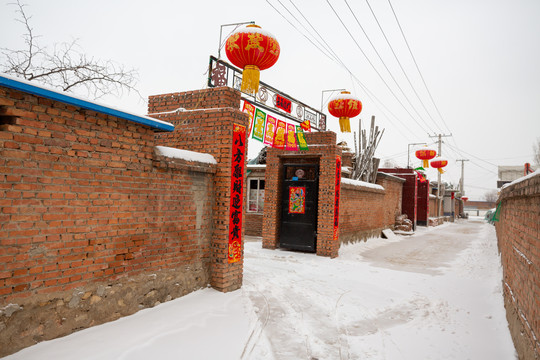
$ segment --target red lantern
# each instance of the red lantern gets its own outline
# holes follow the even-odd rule
[[[440,157],[438,157],[431,161],[431,165],[433,168],[437,168],[440,173],[442,174],[445,172],[441,169],[446,166],[447,166],[448,162],[448,161]]]
[[[468,197],[461,197],[462,200],[466,202],[468,199]]]
[[[433,159],[436,155],[436,151],[433,149],[427,147],[423,147],[415,152],[416,157],[421,160],[423,161],[423,167],[428,169],[429,165],[429,160]]]
[[[257,25],[251,24],[237,30],[229,36],[226,42],[226,54],[228,58],[234,65],[243,69],[241,91],[252,95],[257,93],[259,84],[260,70],[264,70],[269,68],[275,64],[279,57],[280,53],[280,47],[278,42],[274,36]]]
[[[349,118],[359,115],[362,109],[362,104],[360,100],[353,96],[347,91],[343,91],[338,95],[333,97],[330,101],[328,105],[328,109],[331,115],[339,118],[340,130],[343,132],[351,132]]]

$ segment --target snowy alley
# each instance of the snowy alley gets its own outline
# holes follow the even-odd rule
[[[501,283],[502,273],[499,261],[494,227],[477,218],[430,228],[420,227],[412,237],[398,236],[394,239],[374,239],[341,247],[338,258],[332,259],[304,253],[261,249],[260,238],[245,243],[244,284],[241,290],[224,294],[211,289],[204,289],[116,321],[84,330],[62,338],[41,343],[9,356],[5,359],[196,359],[484,359],[516,359],[504,312]]]

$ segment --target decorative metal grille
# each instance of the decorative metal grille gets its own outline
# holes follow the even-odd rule
[[[313,130],[326,131],[326,118],[325,114],[305,104],[261,81],[259,86],[259,90],[255,96],[243,92],[241,97],[257,106],[272,112],[297,123],[309,120]],[[218,59],[210,55],[208,87],[227,86],[240,91],[242,79],[242,70],[235,67],[222,60]],[[290,114],[276,107],[276,94],[291,101],[292,107]],[[272,99],[271,104],[267,104],[269,99]]]

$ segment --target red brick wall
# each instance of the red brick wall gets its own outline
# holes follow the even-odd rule
[[[240,92],[227,87],[223,87],[154,96],[149,97],[149,114],[157,118],[172,123],[183,131],[156,134],[156,144],[207,153],[213,155],[218,164],[214,180],[215,202],[213,216],[211,285],[221,291],[232,291],[241,287],[242,279],[243,261],[228,263],[228,246],[231,179],[232,140],[234,123],[246,126],[246,133],[248,128],[248,117],[240,109]],[[173,111],[179,108],[192,109],[188,111]],[[243,223],[245,223],[246,208],[244,203]],[[244,195],[247,188],[244,180]],[[247,140],[245,152],[247,153]]]
[[[222,209],[215,207],[214,201],[216,165],[167,159],[154,153],[154,131],[145,126],[16,91],[0,87],[0,308],[11,303],[20,305],[21,309],[10,316],[0,313],[0,323],[5,325],[0,342],[0,356],[41,340],[48,339],[119,317],[199,288],[207,286],[210,275],[213,224],[209,219]],[[108,289],[129,280],[135,287],[118,300]],[[73,319],[84,313],[83,320],[70,324]],[[106,290],[96,292],[99,286]]]
[[[402,202],[402,213],[406,214],[413,223],[413,229],[416,229],[417,213],[417,198],[418,194],[417,183],[417,176],[413,169],[397,168],[383,168],[378,170],[381,172],[388,173],[402,178],[406,180],[403,185]]]
[[[500,221],[496,223],[498,243],[503,269],[503,285],[506,310],[512,336],[520,358],[527,359],[535,359],[540,358],[540,228],[540,175],[538,174],[528,179],[502,189],[499,199],[500,209]]]
[[[401,210],[401,191],[403,180],[398,178],[393,178],[388,176],[380,175],[377,182],[384,189],[378,189],[367,186],[359,186],[341,182],[341,198],[339,228],[339,237],[342,243],[368,239],[366,238],[379,236],[382,230],[386,228],[393,228],[396,215],[400,214]]]
[[[253,213],[247,212],[245,218],[245,235],[254,236],[262,236],[263,213]]]

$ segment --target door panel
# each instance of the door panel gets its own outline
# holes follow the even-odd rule
[[[286,164],[284,167],[284,175],[282,193],[282,209],[280,239],[280,246],[286,248],[314,252],[316,251],[316,242],[318,194],[318,165],[314,164]]]

